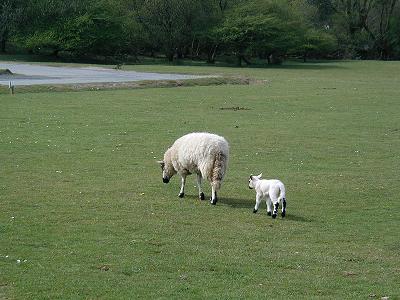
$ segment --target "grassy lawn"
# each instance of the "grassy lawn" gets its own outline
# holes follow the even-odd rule
[[[400,62],[328,62],[324,63],[290,64],[277,68],[233,68],[166,66],[126,66],[126,70],[239,75],[269,80],[264,84],[156,88],[125,90],[3,94],[0,100],[0,299],[285,299],[379,299],[384,296],[400,300],[400,122]],[[180,180],[175,176],[168,185],[162,183],[160,167],[155,163],[175,139],[191,131],[208,131],[223,135],[230,142],[231,152],[229,169],[216,206],[198,200],[195,176],[189,176],[184,200],[178,198]],[[287,185],[287,218],[274,220],[267,216],[264,202],[258,214],[252,214],[256,194],[247,187],[248,175],[261,173],[267,178],[279,178]],[[210,196],[210,186],[205,184],[206,198]]]

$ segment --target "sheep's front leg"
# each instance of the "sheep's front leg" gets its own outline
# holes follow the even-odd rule
[[[267,209],[267,215],[270,216],[272,215],[272,202],[269,196],[268,196],[266,201]]]
[[[201,174],[197,174],[197,183],[199,192],[199,196],[200,200],[204,200],[205,198],[205,196],[202,190],[202,176]]]
[[[262,198],[260,194],[257,193],[256,196],[256,202],[255,206],[253,210],[253,213],[257,213],[258,210],[261,202],[261,198]]]
[[[178,197],[183,198],[184,196],[184,190],[186,179],[186,175],[180,175],[182,176],[181,179],[181,187],[180,192],[178,196]]]

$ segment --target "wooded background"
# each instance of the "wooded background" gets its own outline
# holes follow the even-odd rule
[[[263,61],[273,64],[278,64],[288,57],[318,58],[382,59],[387,60],[400,59],[400,6],[397,0],[215,0],[14,0],[0,0],[0,52],[42,54],[60,57],[87,58],[112,57],[119,61],[137,61],[141,56],[164,57],[170,61],[185,58],[213,63],[228,57],[239,64]]]

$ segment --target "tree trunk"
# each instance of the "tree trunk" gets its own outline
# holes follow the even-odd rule
[[[182,59],[184,58],[183,49],[179,47],[177,49],[177,59]]]
[[[238,63],[237,63],[240,68],[242,65],[242,55],[237,55]]]
[[[306,50],[303,54],[303,63],[306,63],[307,61],[307,54]]]
[[[207,63],[211,63],[213,64],[215,63],[215,59],[216,53],[217,45],[214,46],[210,49],[209,50],[207,53]]]
[[[6,51],[6,43],[8,38],[9,30],[7,29],[5,29],[1,38],[0,45],[0,52],[5,53]]]
[[[0,44],[0,51],[1,53],[5,53],[6,51],[6,41],[5,39],[1,39]]]
[[[271,59],[272,57],[272,53],[268,53],[267,56],[267,60],[269,65],[272,63]]]
[[[167,58],[169,62],[172,62],[174,57],[174,52],[173,51],[169,51],[167,54]]]
[[[242,58],[244,62],[248,65],[252,64],[251,63],[243,54],[242,57]]]

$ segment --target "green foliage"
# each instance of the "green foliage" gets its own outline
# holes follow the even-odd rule
[[[107,16],[95,15],[86,14],[72,19],[65,23],[60,34],[60,39],[63,40],[63,49],[82,55],[86,53],[100,54],[104,54],[106,55],[115,53],[119,49],[119,45],[121,42],[120,37],[118,34],[121,30],[119,25],[111,18]]]
[[[0,3],[0,52],[6,52],[6,44],[9,40],[18,30],[19,25],[24,21],[23,12],[24,4],[22,0],[2,0]]]
[[[42,51],[42,50],[46,51],[50,51],[53,52],[60,49],[60,43],[58,38],[58,34],[53,30],[46,30],[44,31],[34,32],[34,33],[26,37],[25,44],[27,49],[28,49],[33,52],[37,53]]]
[[[309,56],[314,57],[320,57],[327,54],[333,53],[337,48],[337,41],[335,37],[330,33],[325,30],[310,29],[305,33],[304,43],[303,48],[304,46],[304,58]]]
[[[320,0],[318,4],[325,3],[320,6],[324,8],[323,12],[320,11],[321,16],[325,16],[324,24],[329,24],[336,36],[339,43],[339,48],[342,52],[342,56],[352,58],[356,57],[369,58],[376,58],[387,59],[396,57],[394,50],[398,44],[392,44],[390,32],[395,31],[394,24],[391,20],[400,19],[400,2],[396,0]]]
[[[298,16],[291,8],[288,3],[279,1],[257,1],[244,4],[232,10],[226,17],[224,22],[221,27],[217,30],[223,42],[237,55],[243,55],[246,53],[261,51],[265,52],[268,56],[272,54],[285,55],[297,47],[301,43],[303,31],[307,26],[300,22]]]
[[[277,62],[282,61],[287,55],[302,56],[306,52],[315,57],[326,57],[333,51],[340,57],[353,57],[390,59],[398,57],[400,45],[397,32],[397,22],[400,18],[400,0],[264,0],[148,0],[98,0],[34,0],[30,1],[18,0],[3,0],[0,4],[0,51],[6,51],[6,43],[11,42],[20,48],[31,51],[48,51],[57,55],[61,51],[68,51],[79,57],[93,55],[106,55],[123,56],[129,54],[151,56],[163,55],[171,61],[177,58],[189,57],[214,62],[217,56],[229,56],[233,54],[242,59],[256,57]],[[336,46],[332,45],[336,39]]]
[[[388,33],[388,38],[390,46],[393,50],[394,56],[396,59],[400,59],[400,18],[391,18],[390,20],[391,26],[390,24],[390,29]]]

